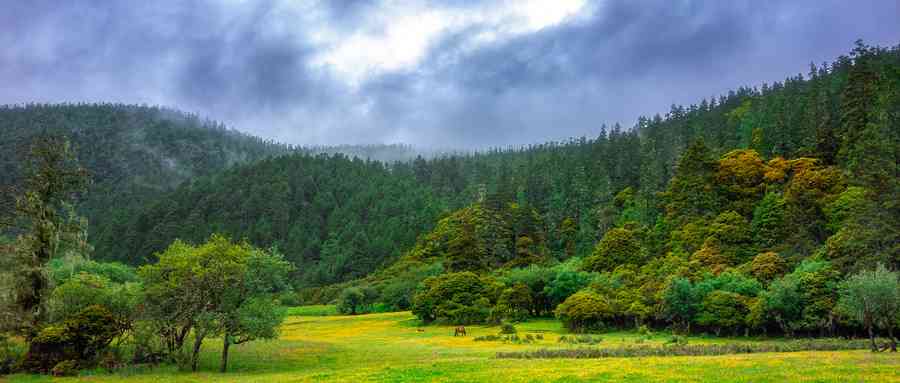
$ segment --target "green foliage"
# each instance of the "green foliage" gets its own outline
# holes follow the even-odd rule
[[[53,283],[47,276],[47,265],[52,259],[71,253],[90,253],[90,247],[86,241],[86,222],[75,213],[72,204],[77,194],[83,191],[89,181],[86,171],[81,166],[69,141],[62,137],[43,135],[28,144],[27,158],[22,158],[25,172],[22,192],[2,195],[4,199],[13,196],[15,200],[14,214],[7,224],[0,226],[0,232],[10,230],[18,235],[9,254],[4,254],[4,262],[9,268],[5,277],[13,288],[3,303],[3,311],[8,313],[11,320],[0,323],[0,330],[12,331],[30,338],[45,324],[49,315],[46,303]],[[0,218],[5,218],[9,212],[3,211]]]
[[[556,306],[561,303],[567,298],[572,295],[588,286],[595,277],[594,273],[585,272],[576,270],[566,270],[564,269],[559,271],[555,277],[544,289],[544,293],[550,300],[552,306]]]
[[[159,263],[141,267],[138,272],[144,282],[145,292],[144,314],[155,326],[170,354],[178,353],[192,329],[195,339],[190,366],[195,370],[202,340],[209,335],[220,334],[224,336],[222,370],[227,366],[227,350],[230,345],[275,336],[275,330],[284,314],[278,307],[276,296],[288,288],[287,279],[291,266],[275,248],[265,251],[254,248],[246,243],[233,243],[226,237],[213,234],[206,243],[196,246],[177,241],[159,256]]]
[[[116,338],[122,335],[126,328],[122,322],[102,306],[94,305],[83,309],[75,315],[58,324],[43,327],[31,340],[28,351],[22,363],[22,367],[25,371],[44,373],[50,372],[58,363],[65,361],[75,361],[79,366],[88,366],[95,362],[95,358]]]
[[[79,371],[78,365],[78,361],[74,360],[65,360],[58,363],[50,370],[51,375],[58,377],[76,376]]]
[[[750,273],[758,280],[764,282],[769,282],[782,275],[787,271],[787,265],[784,259],[778,254],[774,252],[765,252],[754,257],[750,264]]]
[[[533,303],[533,299],[530,288],[526,285],[522,283],[517,283],[508,288],[504,289],[501,293],[497,302],[497,309],[504,318],[516,321],[526,320],[530,314]]]
[[[556,316],[562,321],[564,326],[571,331],[576,332],[581,332],[599,330],[604,328],[609,324],[608,322],[615,314],[605,298],[589,290],[583,290],[571,296],[556,308]]]
[[[496,282],[489,278],[480,276],[471,272],[459,272],[446,274],[426,279],[423,283],[421,291],[414,296],[412,311],[419,319],[427,323],[435,321],[446,323],[461,324],[482,323],[488,320],[491,311],[499,296],[499,287]]]
[[[348,287],[342,291],[338,299],[337,305],[338,311],[344,314],[357,315],[357,310],[366,304],[365,300],[365,295],[361,289],[357,287]]]
[[[120,284],[138,282],[138,277],[136,271],[133,267],[121,263],[113,262],[100,262],[88,259],[78,255],[67,257],[54,259],[50,261],[48,266],[51,279],[55,285],[60,285],[64,283],[69,279],[81,273],[89,274],[106,278],[111,282]]]
[[[21,359],[24,354],[24,350],[20,349],[22,345],[12,341],[3,335],[0,335],[0,376],[7,375],[13,373],[17,368]]]
[[[756,206],[753,211],[753,217],[751,223],[751,230],[754,236],[755,244],[761,248],[766,249],[772,249],[781,244],[787,233],[785,203],[783,199],[776,193],[767,193]]]
[[[512,323],[506,322],[502,322],[500,326],[500,334],[515,334],[518,332],[516,328]]]
[[[678,160],[675,176],[671,179],[668,190],[665,194],[667,215],[679,226],[691,218],[708,216],[719,209],[720,201],[715,189],[715,177],[718,166],[704,140],[694,140]]]
[[[877,351],[874,336],[873,328],[888,329],[893,342],[893,328],[897,326],[897,322],[900,317],[900,279],[898,279],[898,273],[887,270],[883,265],[878,265],[874,271],[862,271],[851,276],[840,285],[840,299],[837,306],[840,312],[863,325],[867,330],[870,338],[873,351]],[[892,347],[896,352],[896,343]]]
[[[391,278],[382,284],[381,301],[394,311],[401,311],[410,309],[412,305],[412,300],[417,288],[426,278],[438,275],[443,272],[443,266],[439,263],[427,264],[415,263],[417,264],[404,271],[391,275]]]
[[[667,319],[681,326],[685,329],[689,329],[690,324],[694,319],[699,308],[699,303],[698,294],[690,280],[680,277],[671,280],[668,286],[663,293],[663,312]]]
[[[707,238],[715,238],[722,256],[729,265],[734,265],[749,261],[752,256],[756,253],[752,243],[752,235],[750,224],[740,215],[733,211],[727,211],[718,215],[710,225]]]
[[[760,295],[762,308],[766,317],[771,318],[790,337],[797,330],[813,331],[826,329],[832,321],[832,314],[836,301],[838,275],[829,262],[808,260],[803,262],[792,272],[772,282],[764,293]]]
[[[728,201],[726,210],[732,210],[744,216],[751,215],[757,200],[761,197],[765,190],[764,177],[766,166],[759,154],[755,150],[739,149],[726,153],[718,162],[718,168],[716,172],[715,181],[720,189],[725,201]]]
[[[720,290],[714,290],[703,299],[697,319],[698,324],[703,326],[712,327],[718,335],[721,330],[735,330],[744,325],[744,319],[748,313],[745,296],[732,292]]]
[[[623,228],[615,228],[608,231],[597,245],[592,254],[584,260],[583,267],[586,271],[609,271],[619,265],[634,264],[638,264],[642,261],[639,240],[635,232],[631,230]]]
[[[70,277],[52,291],[48,302],[51,322],[58,322],[70,317],[90,306],[97,305],[102,306],[121,321],[129,321],[135,318],[138,305],[143,301],[141,285],[137,283],[115,283],[103,276],[82,272]]]

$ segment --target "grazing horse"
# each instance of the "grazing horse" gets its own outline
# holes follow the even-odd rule
[[[467,335],[466,330],[464,326],[459,326],[455,328],[454,336],[465,336]]]

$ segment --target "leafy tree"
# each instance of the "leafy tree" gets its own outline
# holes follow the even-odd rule
[[[763,249],[773,249],[782,243],[787,231],[786,222],[785,202],[777,193],[767,193],[756,206],[753,211],[753,217],[751,223],[751,230],[753,234],[755,244]]]
[[[690,324],[694,319],[697,314],[700,304],[697,292],[690,280],[682,277],[678,277],[671,280],[668,286],[663,293],[663,312],[666,318],[675,323],[688,332],[690,331]]]
[[[356,315],[358,310],[364,305],[365,300],[365,296],[361,288],[355,287],[348,287],[341,292],[337,305],[338,311],[345,314]]]
[[[427,323],[435,321],[460,324],[480,323],[487,320],[491,311],[497,300],[500,288],[496,282],[486,277],[481,277],[472,272],[459,272],[446,274],[426,279],[423,283],[422,290],[414,297],[412,311],[419,319]]]
[[[749,311],[746,305],[746,298],[739,294],[720,290],[716,290],[706,295],[700,306],[700,310],[697,316],[697,321],[700,325],[707,326],[714,328],[717,335],[724,329],[736,329],[743,325],[746,317]]]
[[[565,327],[574,332],[581,332],[601,329],[607,325],[607,321],[611,319],[614,315],[608,303],[602,296],[589,290],[583,290],[571,296],[556,308],[556,315],[563,323]]]
[[[634,231],[623,228],[615,228],[608,231],[597,245],[591,255],[584,260],[583,268],[588,271],[609,271],[619,265],[630,264],[638,264],[641,260],[640,243]]]
[[[586,272],[574,270],[561,270],[549,284],[544,289],[544,293],[550,300],[552,306],[556,306],[563,302],[570,296],[583,289],[589,285],[594,278],[595,274]]]
[[[803,298],[800,291],[799,283],[796,278],[788,276],[772,282],[767,290],[761,294],[762,308],[766,316],[772,317],[784,333],[789,337],[793,336],[795,330],[799,327],[798,322],[801,320],[803,311]]]
[[[11,229],[19,235],[14,246],[13,259],[8,266],[12,267],[11,277],[16,280],[12,284],[16,288],[7,307],[18,319],[3,324],[30,339],[48,319],[47,301],[51,288],[51,282],[47,277],[47,264],[65,249],[83,241],[85,228],[83,220],[74,215],[71,205],[77,193],[83,191],[88,181],[87,174],[77,161],[74,150],[67,139],[51,136],[40,136],[32,143],[25,163],[26,173],[23,192],[16,197],[15,214]]]
[[[280,322],[274,297],[287,287],[286,276],[290,268],[277,251],[261,251],[245,243],[233,243],[226,237],[213,234],[205,244],[194,246],[176,240],[165,252],[159,254],[159,263],[140,267],[139,274],[144,283],[146,294],[144,313],[155,325],[170,353],[180,351],[186,338],[193,331],[194,339],[191,361],[192,370],[196,370],[200,348],[205,337],[213,335],[222,335],[224,339],[222,367],[227,367],[227,349],[230,344],[274,336],[274,329]],[[262,307],[271,307],[275,312],[266,314],[261,312]]]
[[[787,271],[787,265],[784,259],[778,254],[774,252],[765,252],[754,257],[750,264],[750,271],[753,276],[759,280],[765,282],[769,282],[782,275]]]
[[[891,351],[896,352],[897,348],[893,330],[900,316],[900,280],[898,280],[898,273],[887,270],[883,265],[878,265],[874,271],[861,271],[851,276],[840,285],[840,299],[837,307],[846,315],[861,323],[867,330],[871,343],[872,351],[879,351],[875,341],[874,329],[879,328],[887,330],[891,341]]]
[[[286,313],[277,298],[279,294],[290,289],[287,276],[293,268],[275,247],[266,251],[252,248],[250,254],[240,253],[245,256],[237,260],[244,266],[242,275],[238,276],[237,283],[231,285],[223,293],[215,314],[215,318],[218,328],[215,332],[222,334],[223,344],[220,372],[226,372],[230,345],[244,343],[260,339],[272,339],[278,337],[278,329],[282,323]]]
[[[665,196],[667,216],[679,226],[694,217],[704,217],[712,214],[718,210],[720,204],[714,186],[714,180],[718,165],[712,157],[709,149],[702,140],[695,140],[686,150],[679,160],[674,176],[671,180]]]
[[[499,311],[502,312],[505,318],[519,321],[526,319],[531,312],[533,304],[533,299],[530,288],[526,285],[522,283],[517,283],[508,288],[504,289],[500,295],[497,304]]]
[[[766,165],[756,150],[738,149],[727,153],[719,159],[715,178],[715,182],[719,187],[724,200],[728,202],[727,210],[732,210],[744,216],[749,216],[753,211],[754,204],[765,192],[764,176],[766,169]]]
[[[89,306],[98,305],[107,310],[116,317],[118,322],[126,324],[131,322],[135,318],[138,306],[142,299],[142,293],[140,285],[136,283],[129,283],[123,284],[112,282],[107,277],[82,272],[71,277],[55,288],[50,295],[48,305],[50,314],[49,318],[51,322],[57,323],[73,316]]]

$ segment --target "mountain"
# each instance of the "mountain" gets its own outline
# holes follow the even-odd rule
[[[309,149],[277,158],[269,157],[289,152],[291,148],[217,129],[158,128],[173,125],[159,110],[142,120],[153,129],[133,129],[144,134],[118,134],[100,146],[104,137],[85,128],[74,135],[89,169],[114,169],[118,182],[97,182],[101,185],[128,185],[94,189],[86,202],[98,257],[142,264],[177,237],[197,242],[216,231],[266,247],[277,246],[297,267],[297,286],[318,286],[353,280],[379,270],[389,270],[396,260],[445,263],[452,260],[452,247],[483,252],[486,268],[514,267],[522,233],[527,235],[534,262],[593,257],[608,232],[637,243],[643,261],[675,253],[688,257],[705,248],[705,255],[729,253],[729,242],[719,236],[704,248],[708,235],[694,229],[708,227],[743,228],[742,219],[752,226],[757,210],[787,205],[794,226],[779,228],[792,234],[752,248],[775,251],[792,262],[828,253],[870,252],[869,260],[897,263],[896,230],[865,224],[866,215],[888,222],[900,221],[897,180],[900,176],[900,48],[874,48],[859,44],[850,54],[783,81],[752,88],[745,87],[690,106],[673,106],[667,114],[641,118],[632,129],[601,125],[601,135],[515,148],[468,153],[413,157],[401,146],[389,163],[371,160],[379,150],[358,152],[353,159],[335,149]],[[4,113],[32,115],[27,124],[65,127],[64,118],[42,119],[37,111],[96,110],[105,108],[124,122],[133,106],[40,106],[8,108]],[[511,218],[510,204],[535,214],[530,234]],[[439,249],[424,258],[409,255],[426,248]],[[131,188],[148,191],[131,198],[120,191]],[[506,233],[496,238],[460,233]],[[750,255],[747,247],[735,253],[740,260]],[[102,113],[87,113],[96,120],[109,121]],[[815,186],[835,181],[834,191]],[[121,157],[128,152],[147,161]],[[184,138],[191,131],[199,137]]]
[[[53,135],[67,137],[75,148],[79,161],[91,174],[92,184],[78,208],[91,222],[122,221],[135,209],[155,197],[172,190],[186,180],[215,173],[239,164],[251,163],[267,157],[290,152],[293,148],[224,128],[222,124],[166,108],[115,104],[30,104],[26,105],[9,105],[0,107],[0,175],[0,188],[16,187],[20,182],[23,170],[19,166],[32,140],[39,135]],[[14,194],[8,193],[1,198],[11,198]],[[92,237],[97,237],[97,231],[91,230]]]

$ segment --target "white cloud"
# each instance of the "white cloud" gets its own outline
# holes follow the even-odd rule
[[[585,7],[585,0],[509,0],[468,7],[438,7],[421,4],[411,6],[405,2],[387,2],[367,16],[366,25],[347,31],[328,27],[327,20],[317,19],[309,38],[325,47],[311,64],[314,67],[329,69],[351,86],[356,87],[367,78],[382,73],[415,67],[426,54],[431,44],[443,35],[475,26],[483,27],[484,31],[474,36],[465,46],[470,49],[489,43],[519,35],[534,32],[566,21]]]

